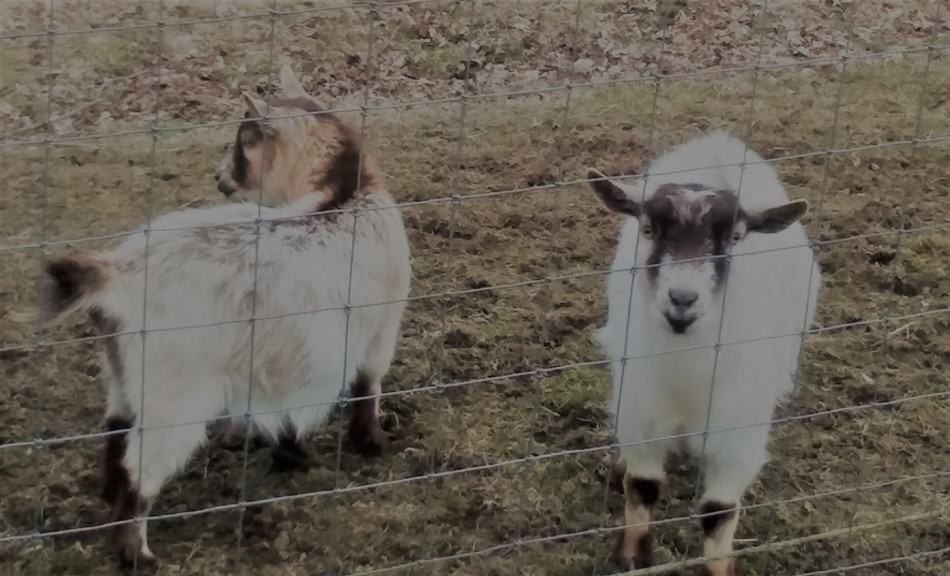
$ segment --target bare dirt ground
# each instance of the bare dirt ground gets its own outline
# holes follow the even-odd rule
[[[44,239],[55,242],[120,233],[141,224],[149,212],[220,202],[210,175],[235,127],[205,125],[240,118],[239,89],[270,90],[271,61],[291,63],[325,104],[356,109],[342,116],[362,125],[359,106],[366,98],[365,132],[399,201],[412,202],[515,189],[522,192],[416,204],[404,210],[414,254],[414,297],[407,314],[387,390],[407,391],[384,402],[396,422],[389,451],[376,461],[338,452],[338,418],[308,440],[314,466],[293,476],[267,475],[269,452],[256,448],[247,460],[247,501],[346,487],[346,491],[291,500],[152,523],[149,532],[163,574],[350,575],[453,554],[461,558],[415,565],[388,573],[479,576],[604,574],[620,497],[606,491],[599,452],[543,456],[608,445],[611,431],[605,408],[606,366],[540,370],[602,360],[591,334],[605,317],[604,272],[610,265],[617,225],[583,185],[549,186],[579,178],[588,164],[614,172],[638,170],[665,147],[713,126],[739,133],[774,163],[792,195],[813,201],[806,228],[817,241],[825,285],[818,304],[818,326],[846,325],[808,339],[798,391],[773,429],[771,462],[750,490],[739,530],[742,575],[799,575],[950,547],[950,370],[950,245],[950,102],[949,13],[944,1],[829,1],[749,3],[732,0],[536,2],[382,2],[375,18],[360,8],[332,9],[333,3],[278,2],[272,19],[270,2],[136,2],[64,0],[54,4],[55,38],[47,43],[47,3],[9,2],[0,7],[0,298],[0,538],[102,524],[109,516],[97,499],[100,438],[28,447],[7,444],[97,432],[104,404],[96,346],[91,341],[37,348],[20,346],[93,334],[83,321],[42,334],[8,317],[30,307]],[[104,530],[0,544],[3,574],[117,574]],[[155,514],[191,511],[239,502],[244,454],[211,443],[162,491]],[[659,511],[659,556],[668,562],[694,557],[703,549],[693,511],[696,469],[678,463]],[[937,576],[950,573],[947,554],[848,570],[849,575]],[[46,246],[45,253],[106,246],[115,240],[101,239]],[[806,154],[830,147],[849,151],[828,156]],[[132,27],[165,19],[164,29]],[[854,57],[843,68],[835,58],[846,51]],[[649,75],[670,74],[656,89]],[[538,90],[571,82],[571,91]],[[46,149],[46,135],[63,140]],[[918,139],[915,145],[877,146]]]

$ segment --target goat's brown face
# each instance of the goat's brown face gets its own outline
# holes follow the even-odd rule
[[[244,121],[239,125],[234,142],[220,162],[215,174],[218,190],[227,197],[272,206],[284,204],[321,189],[321,177],[330,169],[332,162],[351,136],[346,127],[335,117],[322,113],[322,108],[303,92],[292,73],[288,69],[280,71],[285,97],[262,100],[245,92],[244,99],[247,108]]]
[[[645,272],[653,302],[674,333],[682,334],[707,312],[721,290],[729,271],[729,255],[732,248],[750,233],[773,233],[783,230],[796,221],[807,211],[807,202],[800,200],[757,212],[748,212],[739,205],[737,196],[734,191],[709,189],[702,184],[663,184],[643,203],[634,201],[618,186],[606,179],[591,183],[592,187],[607,207],[638,219],[640,236],[637,249],[637,263],[646,266]],[[588,173],[588,178],[603,178],[602,174],[593,170]]]

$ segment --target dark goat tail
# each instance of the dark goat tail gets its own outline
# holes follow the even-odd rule
[[[46,321],[52,320],[70,311],[92,303],[92,297],[103,288],[106,282],[108,263],[98,258],[80,255],[62,257],[46,263],[39,284],[40,318]]]

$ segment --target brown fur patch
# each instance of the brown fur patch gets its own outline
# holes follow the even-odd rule
[[[92,256],[79,254],[60,258],[47,263],[40,284],[40,296],[43,313],[49,318],[64,311],[78,301],[84,296],[101,290],[108,279],[107,269],[109,265],[103,260]]]
[[[314,189],[329,189],[332,195],[320,205],[316,211],[338,210],[348,202],[361,190],[370,187],[374,182],[374,176],[366,164],[367,160],[363,155],[361,142],[356,130],[347,125],[335,115],[327,113],[313,116],[319,127],[331,129],[338,134],[336,152],[326,164],[322,174],[318,175],[314,183]],[[323,113],[325,109],[308,97],[297,97],[293,98],[273,98],[269,103],[275,107],[296,108],[308,113]]]
[[[341,123],[338,127],[341,133],[340,147],[336,154],[327,166],[326,172],[319,181],[319,188],[328,188],[331,192],[331,197],[319,205],[319,211],[335,210],[339,209],[349,202],[360,191],[373,185],[373,177],[364,162],[360,141],[356,131]]]

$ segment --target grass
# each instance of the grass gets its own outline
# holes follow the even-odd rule
[[[249,501],[347,487],[358,490],[248,507],[239,539],[236,510],[152,523],[149,534],[164,574],[348,574],[524,541],[545,540],[392,572],[398,574],[497,576],[608,573],[609,527],[618,523],[619,496],[605,487],[599,450],[497,465],[512,460],[604,446],[610,439],[605,366],[591,365],[541,373],[534,370],[601,360],[592,336],[605,314],[603,275],[590,274],[552,282],[518,283],[607,269],[611,260],[617,225],[583,186],[566,185],[504,196],[411,206],[404,211],[414,255],[414,295],[439,294],[410,304],[387,390],[403,390],[490,377],[499,379],[391,397],[384,406],[396,416],[393,444],[381,459],[365,460],[344,451],[337,471],[338,419],[334,419],[307,441],[314,465],[307,474],[267,476],[269,453],[255,448],[247,462]],[[871,145],[912,137],[921,101],[921,135],[948,134],[947,59],[932,58],[926,91],[919,89],[926,54],[897,61],[725,75],[663,83],[654,119],[652,84],[577,89],[565,116],[563,94],[470,102],[460,168],[456,164],[459,106],[436,106],[369,116],[367,134],[399,201],[413,201],[572,180],[590,164],[619,172],[639,169],[664,148],[704,129],[721,126],[745,135],[753,111],[750,142],[767,157],[797,156],[828,146],[859,149],[831,157],[804,155],[775,163],[792,196],[810,199],[809,234],[825,243],[817,253],[826,283],[818,305],[818,324],[828,326],[941,310],[950,306],[947,228],[893,235],[849,237],[946,225],[950,218],[948,142],[878,148]],[[749,491],[738,535],[746,548],[769,544],[772,551],[749,554],[739,561],[744,575],[799,574],[950,546],[948,480],[933,474],[950,470],[950,407],[945,396],[902,400],[950,390],[950,319],[945,313],[828,331],[808,339],[797,394],[781,411],[771,439],[772,460]],[[210,177],[230,130],[162,134],[154,143],[148,134],[51,148],[47,209],[43,209],[45,156],[42,147],[3,149],[0,242],[5,246],[120,232],[141,224],[147,212],[218,201]],[[0,354],[0,443],[99,431],[104,402],[96,346],[81,343]],[[101,439],[0,450],[0,536],[95,525],[109,520],[96,496]],[[105,530],[70,536],[0,545],[0,563],[10,575],[116,574]],[[243,455],[212,443],[160,495],[156,514],[190,511],[238,502]],[[673,562],[701,554],[700,530],[693,519],[696,468],[677,460],[658,513],[658,555]],[[0,251],[0,302],[5,311],[28,308],[41,250]],[[947,556],[852,570],[849,575],[937,576],[950,570]],[[0,347],[28,343],[40,336],[2,315]],[[435,75],[456,56],[427,46],[423,63]],[[45,334],[50,341],[89,334],[90,328],[81,322]],[[104,246],[103,240],[49,248],[48,252]],[[118,56],[102,64],[118,75],[126,72]],[[465,295],[444,295],[446,290],[489,289]],[[363,490],[361,486],[393,480],[405,482]],[[832,110],[841,99],[837,128]]]

